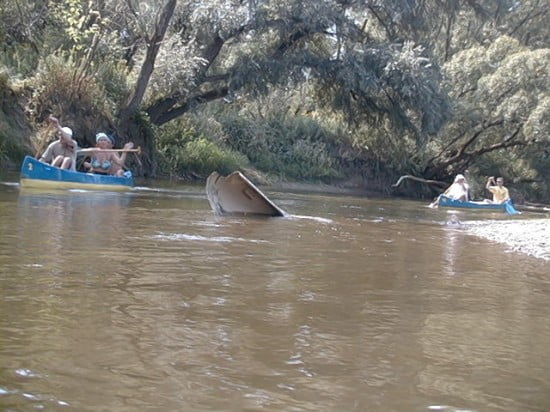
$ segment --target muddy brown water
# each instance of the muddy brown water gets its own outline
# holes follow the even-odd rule
[[[547,261],[518,253],[445,224],[449,214],[426,208],[423,203],[400,200],[266,191],[270,198],[291,215],[287,218],[214,217],[201,186],[182,186],[165,189],[139,189],[130,193],[54,192],[21,191],[16,183],[0,184],[0,410],[124,411],[251,410],[334,411],[550,411],[550,276]],[[461,215],[461,219],[481,219],[477,214]],[[491,213],[491,219],[506,219]]]

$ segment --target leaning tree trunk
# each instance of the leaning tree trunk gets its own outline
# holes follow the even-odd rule
[[[147,49],[145,59],[142,66],[133,92],[125,106],[121,108],[118,117],[118,131],[125,141],[133,141],[136,146],[141,146],[142,150],[141,158],[136,161],[138,167],[135,169],[138,175],[153,176],[156,174],[156,164],[154,160],[154,146],[153,135],[148,127],[144,127],[144,123],[140,118],[140,107],[144,97],[152,74],[154,70],[155,62],[160,48],[176,6],[178,0],[167,0],[159,14],[155,26],[154,33],[147,40]]]

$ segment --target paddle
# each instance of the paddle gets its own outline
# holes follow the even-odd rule
[[[506,212],[510,215],[520,214],[521,213],[517,210],[515,208],[512,203],[510,199],[505,202],[505,208]]]
[[[141,154],[141,147],[138,147],[134,149],[108,149],[90,148],[78,149],[78,153],[99,152],[134,152],[138,154]]]
[[[428,205],[429,208],[438,208],[439,204],[440,196],[436,197],[438,198],[435,198],[433,202]]]
[[[48,123],[48,124],[45,129],[41,132],[39,132],[39,144],[35,154],[35,158],[38,160],[43,153],[46,146],[48,142],[48,136],[51,132],[54,126],[52,123]]]

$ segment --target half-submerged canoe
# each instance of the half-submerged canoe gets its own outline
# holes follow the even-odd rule
[[[210,205],[216,214],[221,215],[252,215],[275,216],[285,216],[286,213],[265,196],[256,186],[241,173],[237,171],[225,177],[214,171],[207,179],[206,186],[206,193]]]
[[[105,190],[116,191],[130,190],[134,185],[133,177],[122,177],[89,173],[78,172],[59,168],[39,161],[30,156],[26,156],[21,167],[21,187],[67,189]]]
[[[504,203],[500,204],[486,203],[482,202],[464,201],[453,199],[444,195],[439,195],[438,206],[440,207],[463,208],[473,209],[496,210],[500,210],[508,213],[509,214],[514,214],[519,213],[515,209],[510,200]]]

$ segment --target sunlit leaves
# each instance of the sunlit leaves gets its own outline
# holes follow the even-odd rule
[[[460,117],[455,120],[463,124],[471,124],[473,113],[480,113],[484,116],[480,121],[502,118],[507,125],[511,123],[522,125],[529,120],[529,128],[523,130],[523,139],[536,139],[530,132],[540,135],[542,128],[534,126],[539,123],[536,119],[544,119],[545,103],[550,85],[550,49],[542,49],[532,50],[520,45],[518,41],[503,35],[489,46],[480,46],[460,52],[444,66],[449,88],[461,106]],[[531,120],[532,113],[537,113]],[[465,123],[464,118],[470,119]],[[505,134],[505,127],[501,132]]]
[[[550,144],[550,97],[547,93],[539,95],[537,100],[537,104],[530,112],[524,124],[524,131],[525,135],[530,137],[533,140]]]
[[[86,22],[89,17],[87,8],[81,0],[62,0],[51,5],[51,16],[60,22],[58,23],[63,27],[64,31],[74,50],[79,51],[89,47],[93,35],[98,32],[99,28],[96,24],[86,25]]]

